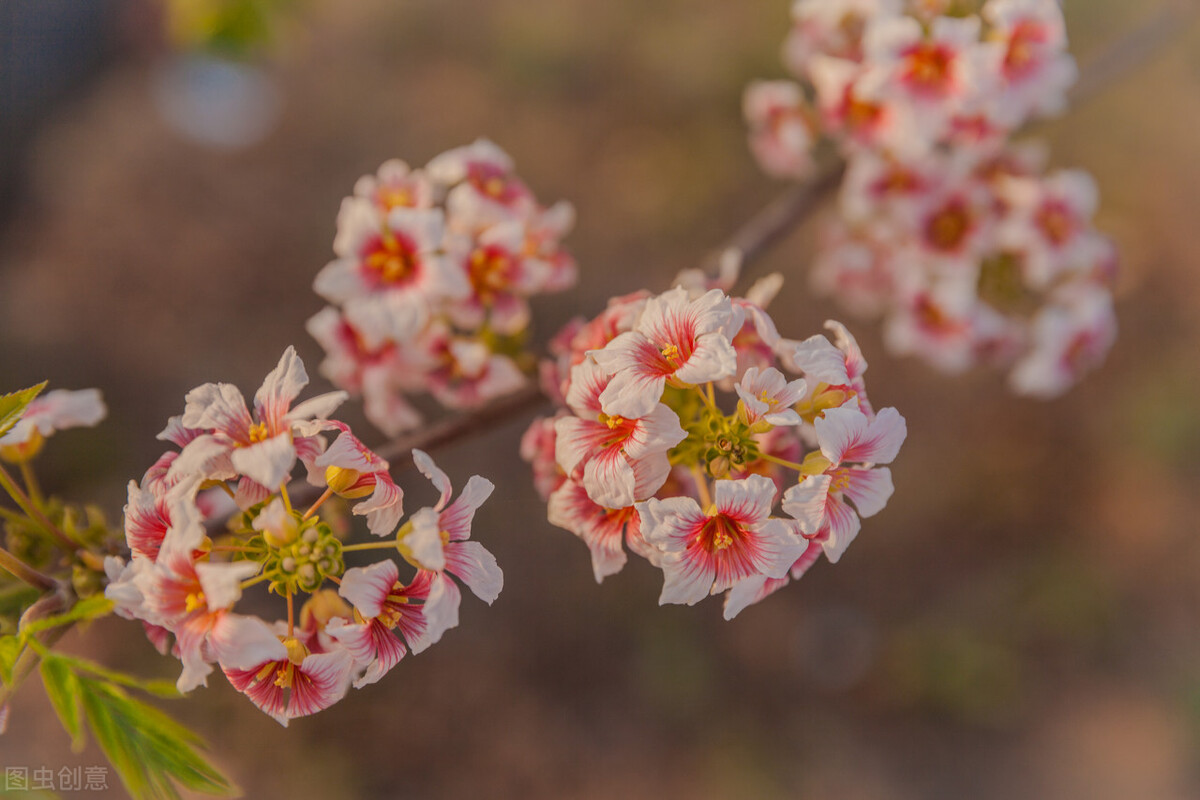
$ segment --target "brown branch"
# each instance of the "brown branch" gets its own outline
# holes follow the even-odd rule
[[[846,166],[840,161],[822,169],[816,178],[806,183],[789,187],[743,224],[705,263],[712,271],[725,253],[735,251],[744,266],[763,257],[769,249],[791,230],[809,219],[840,185]],[[1070,105],[1077,106],[1094,98],[1103,90],[1145,62],[1165,44],[1183,31],[1196,15],[1197,5],[1186,0],[1178,0],[1169,3],[1151,19],[1109,45],[1082,69],[1080,79],[1068,94]],[[404,468],[411,463],[411,449],[429,450],[453,443],[497,423],[507,423],[545,406],[547,401],[534,383],[518,392],[498,400],[483,409],[444,420],[419,433],[393,440],[377,450],[396,467]],[[314,500],[320,490],[305,484],[297,484],[288,491],[301,504]]]
[[[0,567],[25,583],[43,592],[54,591],[58,586],[57,582],[51,577],[34,568],[6,549],[0,547]]]

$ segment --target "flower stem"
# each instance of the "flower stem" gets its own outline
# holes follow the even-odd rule
[[[17,485],[5,469],[0,465],[0,485],[13,499],[16,503],[28,516],[39,524],[69,552],[75,552],[79,546],[70,539],[62,530],[55,526]]]
[[[287,489],[287,483],[286,480],[280,484],[279,491],[284,504],[285,508],[289,515],[294,513],[291,501]]]
[[[376,549],[385,549],[389,548],[394,549],[397,547],[395,541],[385,541],[387,542],[365,543],[349,545],[345,545],[341,548],[343,552]]]
[[[307,520],[332,496],[333,492],[332,487],[327,487],[326,489],[308,509],[302,516],[302,521]]]
[[[291,639],[294,635],[294,607],[293,594],[290,588],[289,588],[286,595],[288,618],[288,638]]]
[[[29,565],[4,548],[0,548],[0,567],[24,582],[44,592],[53,591],[57,586],[56,580]]]
[[[804,465],[774,456],[767,453],[760,453],[760,457],[764,460],[796,471],[804,475]]]
[[[38,483],[28,460],[22,460],[19,464],[19,468],[28,494],[34,506],[40,508],[44,507],[44,500]]]
[[[697,487],[697,491],[700,496],[702,507],[705,512],[713,506],[712,498],[708,486],[706,477],[698,465],[692,465],[691,471]]]
[[[268,580],[269,576],[265,574],[260,574],[260,575],[242,582],[240,585],[242,589],[246,589],[264,581]]]

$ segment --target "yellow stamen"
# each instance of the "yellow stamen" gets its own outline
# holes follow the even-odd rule
[[[252,444],[264,441],[270,437],[269,431],[265,422],[259,422],[250,427],[248,433],[249,442]]]
[[[614,430],[625,423],[625,419],[618,415],[611,416],[601,413],[598,418],[598,421],[606,425],[610,430]]]
[[[499,177],[493,177],[486,180],[483,185],[483,188],[486,193],[494,197],[499,197],[504,193],[505,187],[505,181]]]
[[[185,599],[185,611],[189,613],[207,607],[207,602],[204,594],[201,590],[193,593],[189,593]]]
[[[661,355],[669,361],[680,359],[680,354],[679,349],[675,344],[665,343],[660,351]]]

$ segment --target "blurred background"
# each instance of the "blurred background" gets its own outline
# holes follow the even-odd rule
[[[877,326],[850,320],[868,359],[871,398],[907,416],[910,437],[893,469],[897,493],[837,566],[821,563],[801,581],[726,624],[716,599],[693,608],[656,606],[662,575],[642,561],[596,586],[585,546],[547,522],[515,449],[526,418],[434,454],[459,486],[476,471],[498,484],[474,529],[505,570],[506,588],[492,609],[467,596],[460,628],[377,684],[284,731],[221,680],[168,707],[207,738],[214,758],[251,798],[838,798],[842,800],[1057,798],[1182,800],[1200,797],[1200,247],[1195,231],[1200,196],[1200,30],[1193,24],[1066,118],[1042,126],[1057,165],[1092,170],[1103,192],[1098,224],[1121,249],[1120,338],[1106,365],[1059,401],[1014,400],[992,373],[951,379],[883,353]],[[295,344],[315,376],[321,352],[301,326],[320,306],[311,278],[330,257],[336,209],[357,178],[393,156],[417,164],[484,134],[506,149],[542,202],[574,202],[579,222],[568,243],[582,266],[579,288],[536,305],[537,336],[543,341],[574,314],[597,312],[607,297],[643,287],[661,291],[680,268],[697,265],[782,188],[760,175],[745,147],[739,96],[748,79],[784,75],[777,56],[788,22],[787,1],[608,0],[312,0],[287,7],[249,77],[174,56],[163,11],[153,0],[4,0],[0,5],[0,386],[101,387],[111,415],[100,429],[59,434],[38,463],[46,488],[102,505],[118,520],[128,482],[163,451],[154,437],[193,385],[223,379],[251,394],[288,344]],[[780,270],[789,281],[771,310],[784,335],[803,339],[840,311],[806,288],[814,241],[811,225],[798,229],[749,270],[749,278]],[[104,764],[95,747],[75,755],[34,682],[19,694],[0,748],[0,767]],[[1066,0],[1067,21],[1080,64],[1152,15],[1159,1]],[[140,674],[174,678],[179,662],[157,656],[134,625],[108,619],[64,644]]]

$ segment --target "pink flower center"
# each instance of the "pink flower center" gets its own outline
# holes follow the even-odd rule
[[[502,169],[492,164],[484,162],[473,162],[467,166],[467,179],[478,192],[502,204],[511,204],[519,195],[519,190]]]
[[[1036,215],[1035,222],[1049,241],[1056,246],[1061,246],[1071,239],[1076,228],[1074,216],[1063,203],[1056,201],[1051,201],[1044,204]]]
[[[734,545],[742,537],[743,531],[734,521],[723,515],[719,514],[708,519],[702,527],[698,535],[700,543],[707,552],[712,553],[723,551]]]
[[[1044,27],[1031,20],[1023,20],[1015,26],[1008,44],[1003,64],[1005,75],[1010,80],[1017,80],[1028,75],[1037,65],[1038,45],[1046,41],[1047,37]]]
[[[903,79],[910,84],[913,89],[921,93],[935,95],[945,94],[949,88],[955,54],[949,47],[932,42],[925,42],[913,46],[905,52],[906,66]]]
[[[386,284],[396,284],[411,279],[417,268],[416,245],[407,236],[389,231],[376,239],[367,247],[364,259],[366,266],[377,273],[379,280]]]
[[[927,222],[925,231],[927,240],[935,249],[948,252],[957,251],[963,244],[971,228],[972,219],[964,201],[960,199],[954,199],[933,214]]]
[[[497,296],[509,288],[512,282],[517,261],[507,251],[494,246],[475,249],[468,260],[469,279],[476,294],[484,305],[490,305],[494,303]]]

